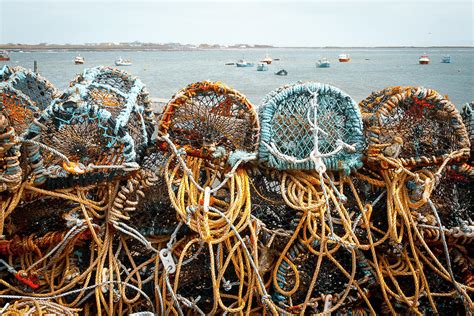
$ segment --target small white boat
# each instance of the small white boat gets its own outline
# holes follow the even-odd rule
[[[116,60],[115,61],[115,65],[118,66],[131,66],[132,64],[131,60],[129,59],[122,59],[121,57]]]
[[[339,55],[338,58],[339,62],[349,62],[351,59],[349,54],[343,53]]]
[[[265,58],[261,60],[261,63],[270,64],[274,61],[273,60],[267,53],[265,57]]]
[[[451,57],[450,55],[446,55],[442,57],[441,63],[451,63]]]
[[[240,60],[236,63],[237,68],[238,67],[253,67],[254,65],[255,64],[246,61],[242,59]]]
[[[328,68],[330,67],[330,63],[328,59],[327,58],[323,58],[319,60],[318,59],[317,66],[319,68]]]
[[[3,50],[1,51],[0,52],[0,61],[9,61],[10,59],[10,58],[7,51]]]
[[[259,65],[258,63],[257,70],[258,71],[268,71],[268,67],[266,63],[260,63]]]
[[[79,55],[75,57],[74,62],[76,64],[84,64],[85,62],[84,58],[81,56]]]
[[[419,64],[424,64],[422,65],[429,64],[430,60],[427,54],[426,53],[422,55],[419,59]]]

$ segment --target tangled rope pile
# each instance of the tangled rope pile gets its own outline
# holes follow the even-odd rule
[[[473,216],[472,105],[466,105],[460,115],[450,101],[433,90],[415,87],[391,87],[372,94],[358,105],[350,96],[333,86],[311,82],[286,85],[266,95],[257,113],[245,96],[220,82],[197,81],[178,92],[156,118],[147,91],[141,81],[120,70],[104,67],[89,68],[75,78],[61,95],[44,79],[24,69],[4,67],[0,73],[0,315],[184,315],[231,314],[284,315],[329,314],[470,314],[473,309]]]

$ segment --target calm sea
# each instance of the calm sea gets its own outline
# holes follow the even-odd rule
[[[176,92],[190,83],[202,80],[211,80],[224,82],[246,95],[257,106],[265,94],[282,85],[298,81],[317,81],[337,86],[349,94],[358,102],[374,91],[393,85],[411,85],[429,87],[447,95],[458,106],[474,99],[474,48],[428,49],[411,48],[395,49],[293,49],[194,51],[151,51],[119,52],[115,51],[93,52],[80,52],[87,62],[83,65],[74,65],[73,60],[78,52],[11,52],[9,64],[33,68],[33,61],[38,60],[39,72],[60,89],[66,88],[70,80],[85,68],[100,65],[112,66],[117,57],[129,58],[134,62],[132,66],[122,68],[141,79],[147,86],[152,96],[159,98],[169,98]],[[242,58],[252,62],[257,62],[267,54],[282,60],[272,63],[268,72],[258,72],[255,68],[240,68],[224,65]],[[316,68],[315,62],[322,57],[327,57],[331,62],[331,68],[323,69]],[[353,60],[349,63],[339,63],[336,58],[340,52],[348,52]],[[431,59],[430,65],[418,65],[418,57],[426,52]],[[451,55],[452,64],[444,64],[440,62],[444,54]],[[280,69],[286,69],[289,76],[281,77],[273,74]]]

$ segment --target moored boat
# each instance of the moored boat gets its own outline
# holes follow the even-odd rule
[[[419,64],[429,64],[430,60],[427,54],[423,54],[419,59]]]
[[[349,62],[351,59],[349,54],[343,53],[339,55],[338,58],[339,62]]]
[[[0,61],[9,61],[10,59],[10,58],[7,51],[0,51]]]
[[[238,67],[253,67],[254,65],[255,64],[246,61],[242,59],[240,60],[236,63],[237,68]]]
[[[451,57],[450,55],[446,55],[442,57],[441,63],[451,63]]]
[[[265,58],[261,60],[261,63],[270,64],[274,61],[273,60],[267,53],[265,57]]]
[[[330,67],[330,63],[328,59],[327,58],[323,58],[319,60],[318,59],[317,66],[319,68],[328,68]]]
[[[124,59],[120,57],[116,60],[115,61],[115,65],[118,66],[131,66],[132,64],[131,60],[129,59]]]
[[[275,71],[275,75],[281,76],[285,76],[289,73],[284,69],[282,69],[280,70],[276,72]]]
[[[258,71],[268,71],[268,67],[266,63],[260,63],[259,65],[258,63],[257,70]]]
[[[83,57],[79,55],[75,57],[74,62],[76,64],[84,64],[85,61]]]

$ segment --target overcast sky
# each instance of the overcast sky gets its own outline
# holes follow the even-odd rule
[[[377,0],[324,0],[303,1],[237,0],[204,1],[200,0],[177,1],[149,0],[127,1],[97,0],[0,0],[0,43],[38,43],[42,42],[55,43],[116,42],[138,41],[163,43],[174,42],[195,44],[204,43],[233,44],[237,43],[268,44],[279,46],[387,46],[408,45],[419,46],[442,45],[474,45],[473,0],[447,0],[439,1],[417,0]]]

